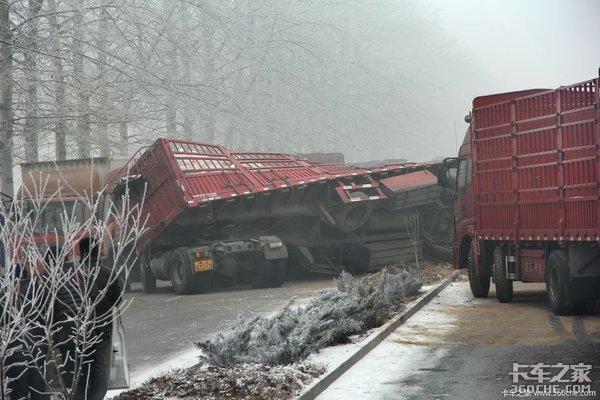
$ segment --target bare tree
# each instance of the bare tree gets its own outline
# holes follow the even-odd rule
[[[398,157],[414,154],[439,133],[439,119],[425,118],[437,106],[438,112],[446,100],[437,95],[441,86],[450,80],[443,67],[458,59],[465,65],[463,74],[472,74],[479,68],[446,41],[442,47],[437,28],[426,22],[409,0],[385,0],[367,3],[318,0],[307,2],[280,2],[272,0],[235,1],[99,0],[0,0],[0,171],[5,192],[12,191],[12,166],[23,160],[74,158],[118,154],[124,156],[158,137],[175,135],[223,144],[233,149],[267,149],[290,152],[343,151],[348,159]]]
[[[61,197],[60,190],[48,197],[45,182],[39,181],[34,193],[23,193],[23,199],[2,213],[7,217],[0,237],[8,250],[4,265],[5,272],[0,281],[0,322],[0,367],[3,396],[10,391],[12,379],[27,379],[27,374],[37,373],[43,383],[30,389],[46,393],[59,392],[67,399],[72,399],[79,391],[94,384],[93,361],[110,334],[114,319],[120,317],[125,305],[115,311],[105,304],[109,295],[121,297],[123,290],[117,283],[127,277],[136,256],[131,250],[145,230],[139,216],[139,203],[129,203],[129,188],[119,196],[109,201],[104,193],[82,194],[86,200],[71,207],[55,201]],[[107,261],[113,268],[108,270],[101,266],[100,248],[113,259]],[[89,210],[89,218],[82,218],[82,208]]]

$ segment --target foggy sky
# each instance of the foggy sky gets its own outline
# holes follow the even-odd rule
[[[470,77],[458,76],[450,89],[457,94],[456,98],[447,104],[449,115],[444,115],[439,123],[441,128],[439,140],[431,146],[430,156],[453,154],[454,149],[450,142],[454,141],[453,125],[456,120],[458,142],[462,141],[466,126],[462,119],[468,112],[472,98],[482,95],[532,88],[547,88],[551,89],[597,77],[600,64],[600,1],[594,0],[450,0],[417,0],[418,4],[428,16],[433,24],[438,24],[450,40],[460,45],[465,55],[481,66],[483,74]],[[449,70],[460,69],[461,59],[449,60],[457,65],[446,65]]]

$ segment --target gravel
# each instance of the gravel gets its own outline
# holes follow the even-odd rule
[[[116,399],[123,400],[201,399],[210,400],[233,399],[270,399],[277,400],[290,399],[296,397],[304,386],[324,372],[322,367],[302,363],[282,366],[270,366],[262,364],[250,363],[252,364],[237,364],[226,366],[213,366],[205,365],[185,370],[178,370],[166,375],[151,379],[140,387],[120,394]]]

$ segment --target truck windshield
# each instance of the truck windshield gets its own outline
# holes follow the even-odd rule
[[[31,202],[24,202],[24,210],[35,223],[34,229],[34,233],[38,234],[42,234],[46,232],[55,232],[60,234],[63,233],[63,221],[73,219],[77,223],[82,223],[84,218],[83,211],[83,207],[80,201],[64,201],[62,202],[50,202],[45,204],[38,216],[34,215]]]

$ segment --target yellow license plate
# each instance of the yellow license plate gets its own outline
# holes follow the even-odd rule
[[[214,263],[212,259],[205,259],[201,260],[195,260],[194,263],[194,267],[196,272],[198,272],[210,270],[214,269]]]

